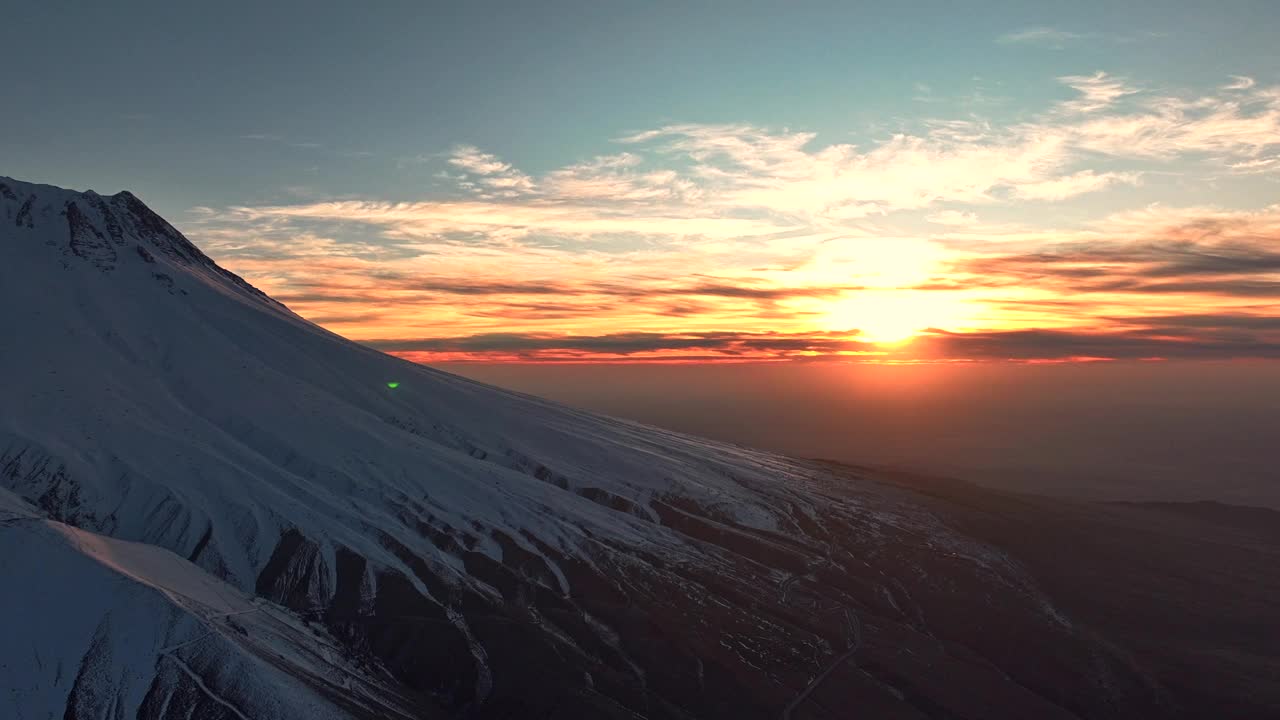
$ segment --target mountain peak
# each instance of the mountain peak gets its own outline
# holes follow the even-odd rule
[[[43,248],[46,270],[53,269],[53,261],[64,270],[91,268],[105,274],[112,274],[128,267],[127,275],[143,274],[169,294],[187,294],[189,282],[219,285],[235,293],[281,307],[237,275],[221,267],[128,189],[106,197],[92,190],[80,191],[0,177],[0,225],[16,229],[13,242],[0,243],[0,257],[10,253],[23,253],[30,262],[36,255],[22,242],[35,240]]]

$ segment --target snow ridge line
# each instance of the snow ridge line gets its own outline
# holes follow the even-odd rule
[[[185,662],[170,652],[164,652],[159,656],[172,660],[183,672],[187,674],[196,685],[200,689],[212,700],[218,703],[226,708],[241,720],[252,720],[228,701],[222,698],[206,685],[201,677]]]

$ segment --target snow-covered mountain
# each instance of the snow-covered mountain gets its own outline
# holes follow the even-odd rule
[[[216,264],[130,193],[102,196],[0,178],[0,638],[0,717],[82,718],[649,717],[1131,717],[1177,709],[1166,688],[1128,652],[1058,607],[1027,568],[999,546],[963,534],[921,493],[864,473],[725,445],[587,413],[417,366],[352,343],[309,323]]]

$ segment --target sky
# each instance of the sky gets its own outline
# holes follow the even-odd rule
[[[1280,6],[1272,2],[710,3],[75,3],[52,0],[6,10],[0,36],[7,60],[0,114],[0,175],[107,193],[130,188],[220,262],[311,320],[380,349],[420,362],[1043,362],[1280,358],[1280,48]]]

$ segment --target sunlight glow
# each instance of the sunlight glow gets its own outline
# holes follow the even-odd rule
[[[829,329],[858,329],[860,339],[884,345],[898,344],[907,341],[926,328],[935,327],[950,327],[963,324],[967,310],[963,304],[936,293],[906,290],[868,290],[855,293],[833,303],[828,307],[826,324]]]
[[[799,281],[813,285],[855,284],[867,287],[882,288],[900,287],[925,282],[947,256],[941,247],[929,241],[907,237],[878,237],[874,238],[840,238],[827,241],[820,245],[807,265],[801,270],[786,278],[786,283]]]

